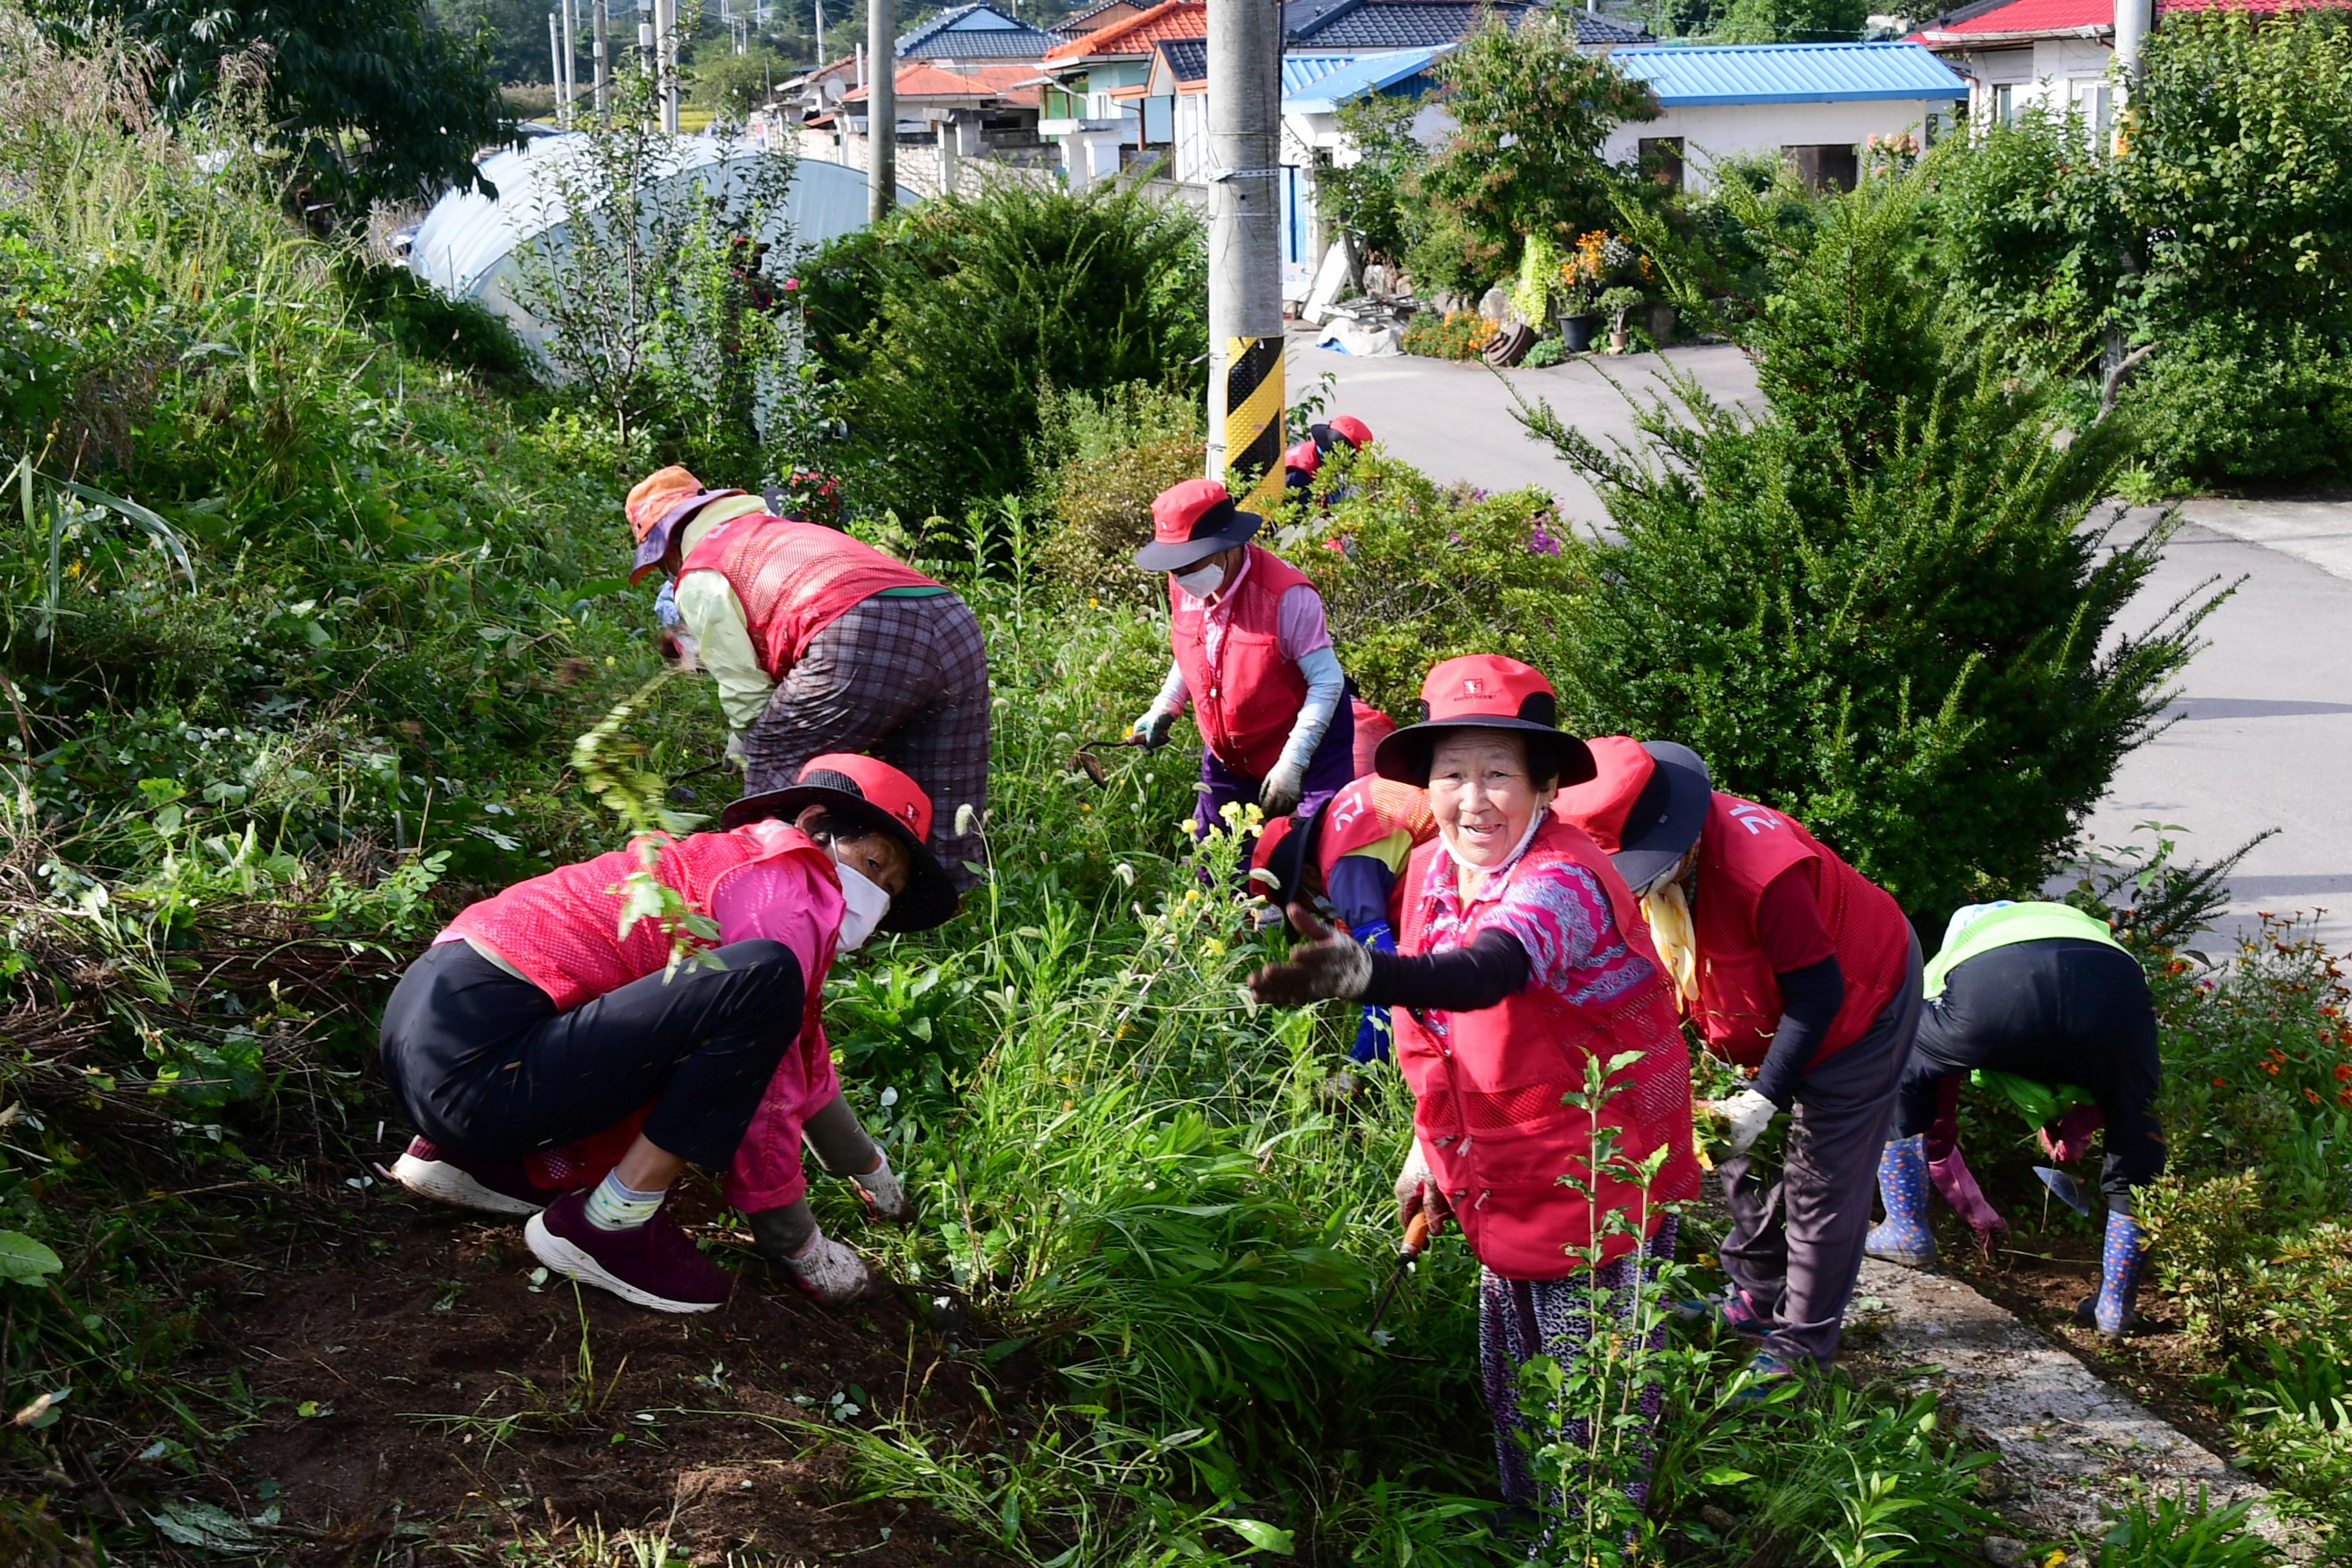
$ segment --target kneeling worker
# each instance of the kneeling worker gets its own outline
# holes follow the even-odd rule
[[[1402,871],[1412,852],[1436,837],[1437,826],[1424,789],[1374,775],[1355,779],[1318,809],[1304,809],[1267,824],[1251,850],[1254,879],[1275,910],[1286,911],[1294,903],[1328,901],[1352,939],[1373,952],[1394,953]],[[1358,1063],[1391,1058],[1388,1009],[1367,1003],[1349,1057]]]
[[[1308,437],[1284,454],[1286,493],[1310,490],[1324,458],[1336,447],[1353,454],[1370,445],[1374,437],[1362,421],[1344,415],[1327,423],[1311,426]]]
[[[729,1172],[728,1200],[747,1211],[761,1247],[820,1300],[850,1300],[870,1282],[856,1253],[818,1233],[803,1197],[798,1152],[804,1130],[829,1168],[852,1178],[878,1213],[905,1218],[909,1206],[887,1162],[845,1105],[821,1022],[821,991],[830,963],[878,931],[929,930],[955,912],[956,891],[925,842],[931,804],[905,774],[868,756],[814,758],[793,787],[735,804],[719,831],[656,840],[653,875],[719,934],[704,963],[672,963],[672,936],[655,917],[622,923],[628,880],[643,868],[636,845],[526,880],[465,910],[402,977],[384,1012],[380,1054],[393,1095],[421,1132],[394,1173],[420,1194],[491,1213],[530,1214],[525,1239],[548,1268],[661,1311],[707,1312],[728,1298],[733,1276],[703,1255],[664,1205],[687,1164]],[[609,1142],[617,1128],[627,1145],[596,1184],[548,1191],[546,1156],[589,1141]]]
[[[1204,742],[1195,832],[1218,830],[1223,805],[1255,799],[1270,817],[1320,804],[1355,776],[1353,723],[1346,679],[1333,648],[1320,595],[1305,575],[1252,541],[1264,520],[1236,509],[1223,483],[1199,479],[1172,486],[1154,501],[1154,540],[1132,558],[1139,569],[1169,574],[1173,660],[1160,694],[1129,731],[1150,749],[1164,744],[1176,716],[1190,703]]]
[[[2077,1320],[2112,1338],[2128,1331],[2146,1249],[2145,1233],[2134,1215],[2133,1189],[2154,1181],[2164,1169],[2167,1150],[2152,1109],[2161,1083],[2158,1024],[2143,967],[2099,919],[2059,902],[2000,902],[1965,907],[1953,915],[1941,950],[1925,972],[1926,1002],[1915,1049],[1903,1079],[1894,1133],[1883,1154],[1879,1184],[1888,1217],[1867,1238],[1871,1256],[1916,1268],[1934,1262],[1936,1246],[1927,1223],[1928,1180],[1981,1232],[2003,1224],[1979,1194],[1957,1145],[1955,1108],[1965,1074],[2005,1092],[2037,1129],[2043,1148],[2062,1165],[2080,1152],[2091,1131],[2104,1126],[2103,1188],[2108,1205],[2100,1289],[2076,1305]]]
[[[818,753],[871,752],[913,777],[937,806],[930,847],[960,890],[970,889],[982,849],[979,817],[985,810],[991,711],[987,658],[982,630],[969,607],[947,587],[830,526],[767,514],[762,499],[732,489],[706,489],[687,468],[671,466],[632,489],[625,508],[637,542],[632,582],[657,571],[669,580],[677,615],[694,641],[697,660],[712,674],[731,734],[730,750],[744,757],[746,797],[785,788]]]

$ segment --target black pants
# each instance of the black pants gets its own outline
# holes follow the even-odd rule
[[[2059,938],[1995,947],[1954,967],[1942,994],[1927,1004],[1900,1093],[1895,1133],[1902,1138],[1927,1131],[1937,1119],[1939,1079],[1979,1068],[2011,1073],[2046,1085],[2073,1084],[2092,1094],[2105,1116],[2105,1161],[2101,1184],[2111,1206],[2129,1214],[2131,1188],[2153,1181],[2164,1169],[2166,1150],[2151,1108],[2160,1084],[2158,1026],[2144,972],[2134,957],[2100,942]]]
[[[652,1105],[643,1131],[657,1147],[702,1166],[728,1168],[772,1077],[803,1025],[803,981],[798,960],[782,943],[751,940],[715,950],[720,967],[682,968],[667,980],[657,973],[561,1013],[541,989],[506,973],[460,941],[436,945],[406,970],[385,1009],[381,1034],[381,1059],[394,1098],[426,1138],[460,1152],[488,1158],[512,1158],[576,1142]]]

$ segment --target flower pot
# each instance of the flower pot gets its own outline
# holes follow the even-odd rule
[[[1647,308],[1646,324],[1650,337],[1658,347],[1664,347],[1672,341],[1677,320],[1677,307],[1669,303],[1654,303]]]
[[[1559,316],[1559,322],[1566,348],[1570,353],[1587,352],[1591,349],[1598,321],[1597,316],[1590,313]]]
[[[1626,330],[1621,326],[1611,331],[1607,340],[1609,353],[1612,354],[1622,354],[1628,351],[1628,338]]]

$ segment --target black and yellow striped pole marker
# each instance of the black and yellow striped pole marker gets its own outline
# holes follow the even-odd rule
[[[1281,480],[1279,466],[1285,407],[1285,339],[1277,337],[1231,337],[1226,340],[1223,457],[1226,467],[1249,487],[1249,500],[1239,502],[1247,510],[1251,500],[1274,499],[1264,494]]]

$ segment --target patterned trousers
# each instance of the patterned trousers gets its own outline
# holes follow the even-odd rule
[[[1547,1354],[1568,1368],[1580,1357],[1593,1336],[1591,1289],[1596,1286],[1607,1292],[1606,1310],[1618,1323],[1631,1321],[1635,1309],[1637,1273],[1654,1279],[1658,1264],[1673,1258],[1678,1221],[1668,1214],[1643,1248],[1605,1265],[1590,1276],[1581,1272],[1559,1279],[1520,1280],[1481,1269],[1479,1330],[1482,1379],[1493,1422],[1502,1494],[1507,1503],[1526,1507],[1538,1501],[1528,1445],[1549,1442],[1552,1433],[1531,1433],[1519,1408],[1519,1376],[1526,1361]],[[1637,1504],[1646,1502],[1650,1430],[1662,1409],[1663,1387],[1654,1382],[1643,1386],[1636,1406],[1645,1424],[1640,1442],[1643,1478],[1627,1481],[1624,1490]],[[1558,1437],[1572,1447],[1590,1442],[1590,1425],[1584,1418],[1559,1412]],[[1649,1351],[1664,1347],[1663,1321],[1649,1336]]]
[[[870,753],[907,773],[930,797],[934,812],[929,843],[961,892],[977,880],[965,867],[984,858],[978,819],[985,808],[991,717],[987,654],[978,620],[959,596],[944,594],[915,598],[876,595],[856,605],[811,639],[802,656],[779,682],[764,713],[745,731],[745,794],[756,795],[789,786],[810,757],[838,752]],[[960,807],[972,807],[973,829],[957,832]]]

